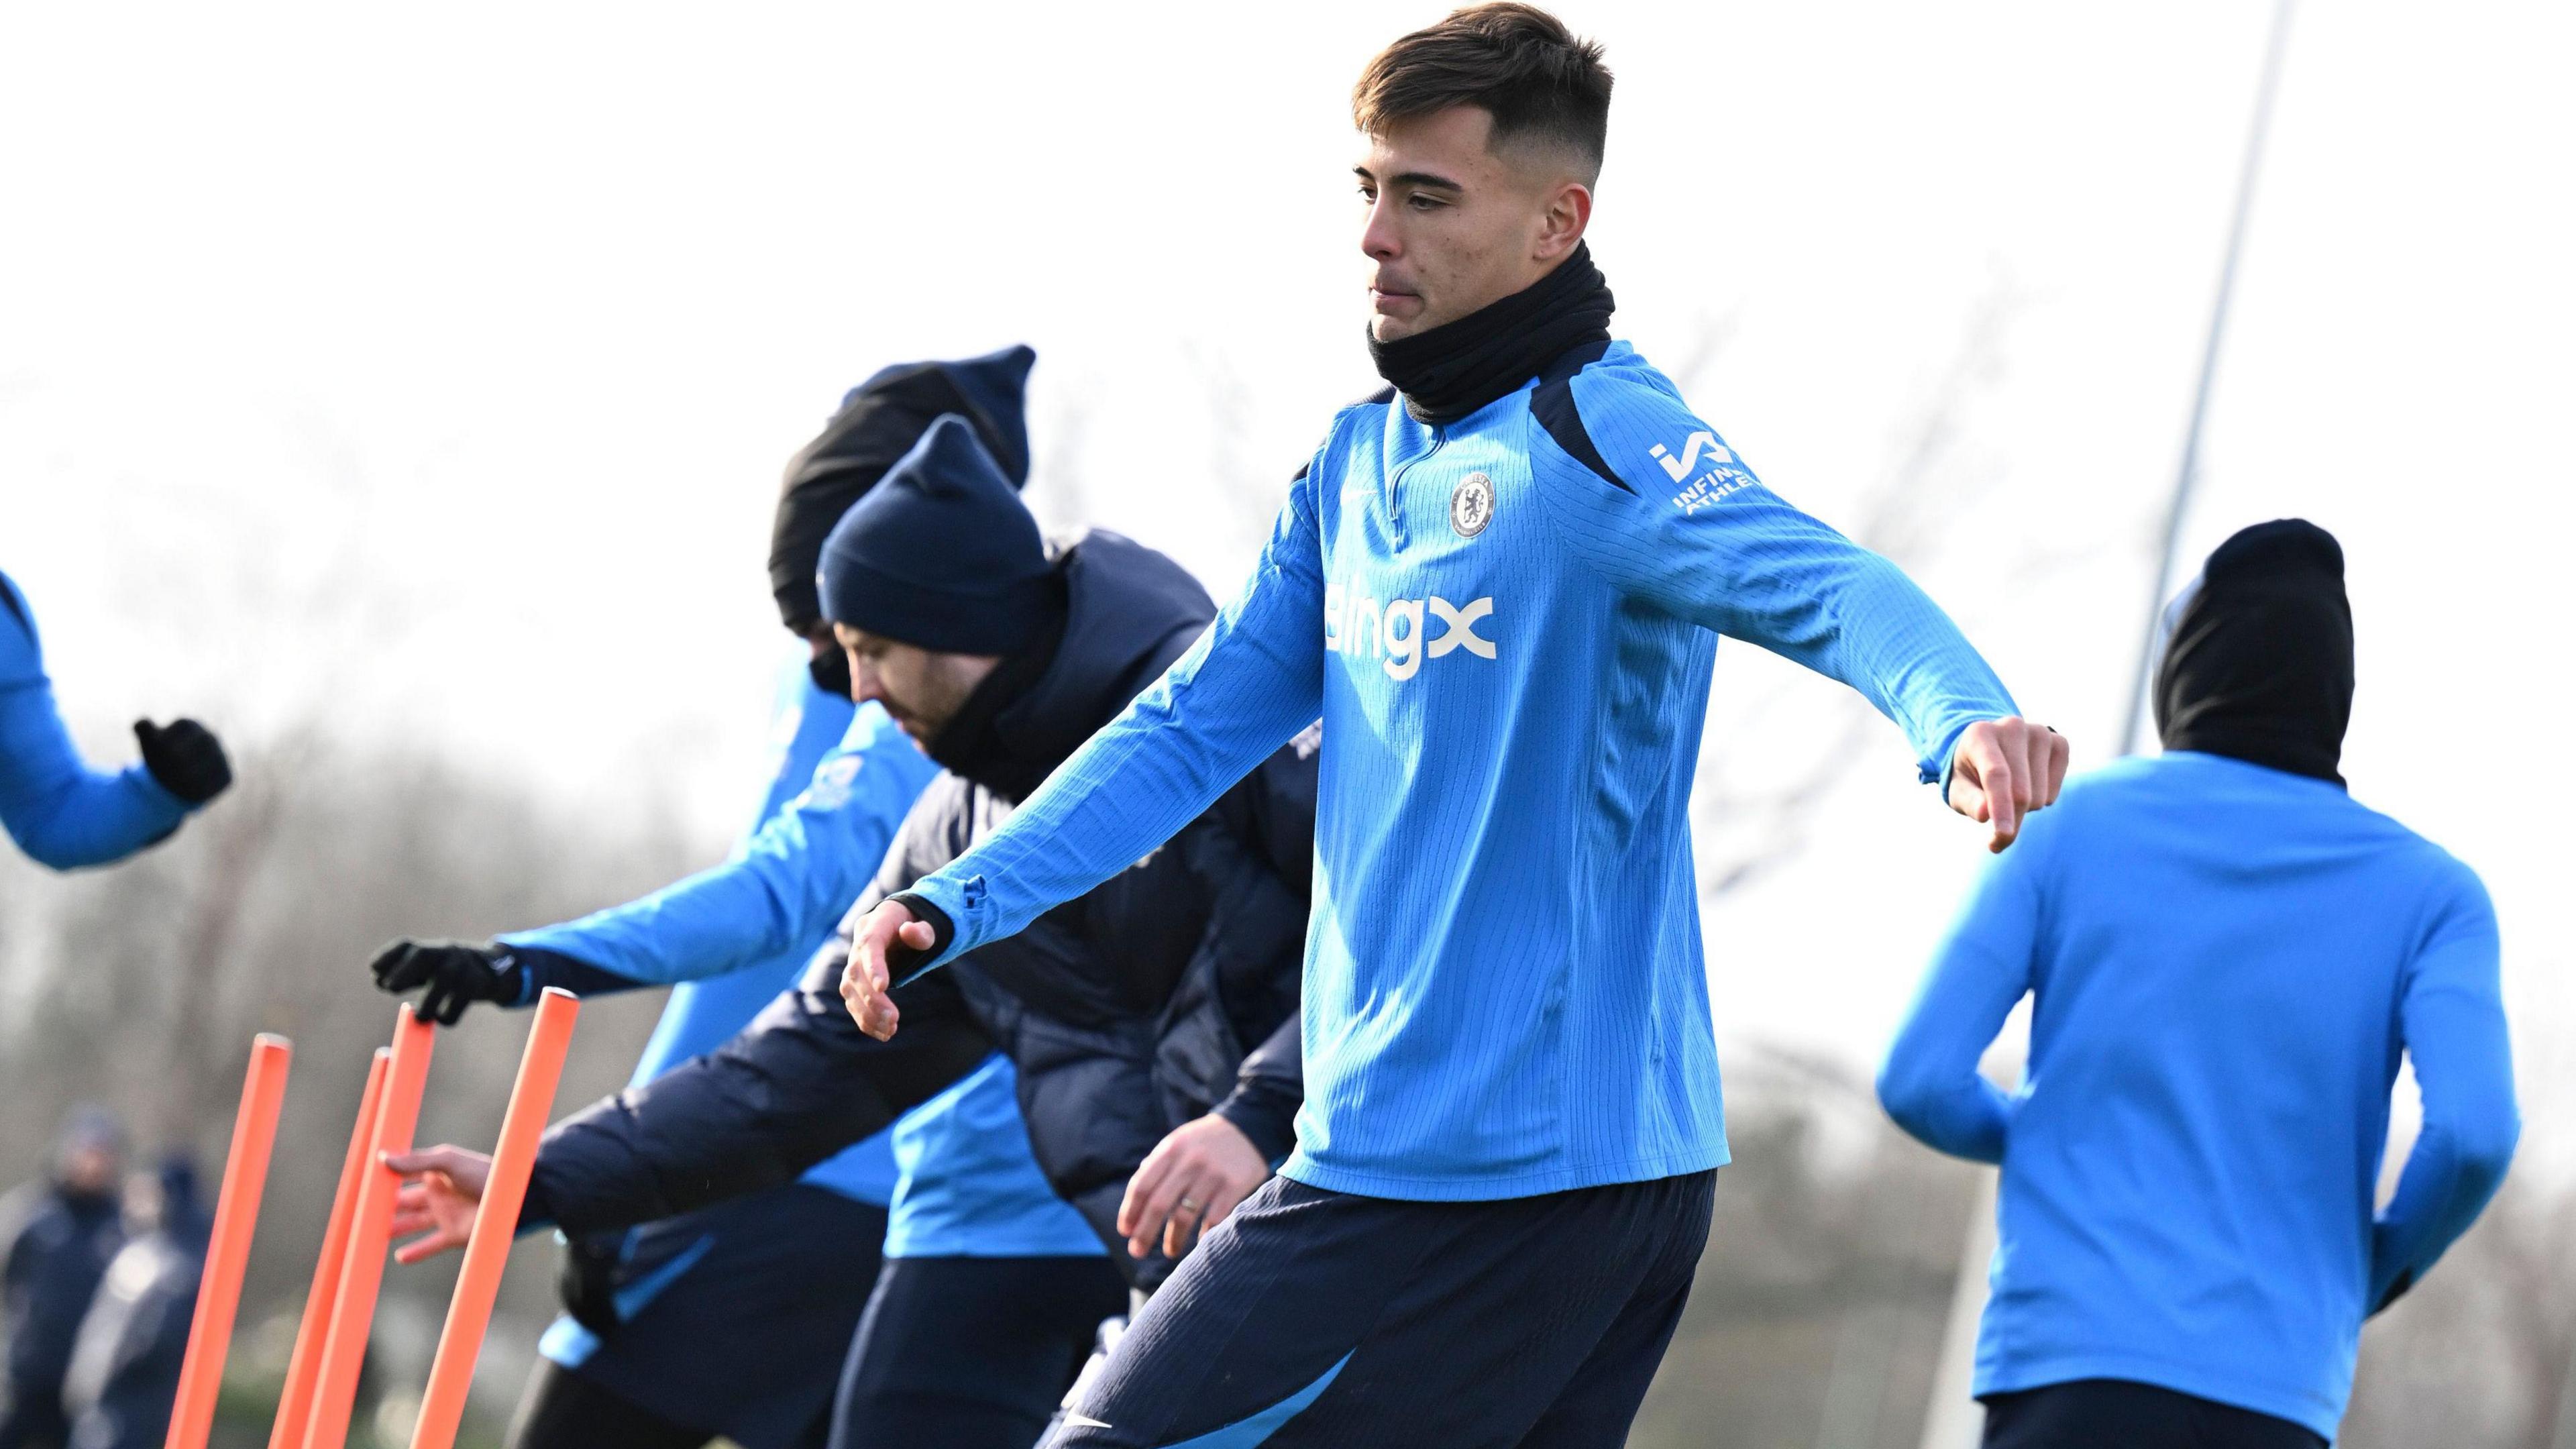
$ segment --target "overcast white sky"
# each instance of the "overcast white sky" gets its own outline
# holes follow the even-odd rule
[[[1053,523],[1103,523],[1173,552],[1226,593],[1332,408],[1376,386],[1365,359],[1346,88],[1372,49],[1443,5],[844,5],[658,11],[630,7],[13,7],[0,28],[0,560],[37,601],[66,702],[102,751],[135,712],[199,712],[246,740],[307,717],[468,757],[616,819],[636,800],[672,798],[715,840],[749,799],[779,647],[762,564],[777,469],[848,385],[886,361],[1034,343],[1035,504]],[[1848,525],[1944,395],[1945,451],[1911,486],[1932,506],[1919,572],[2085,765],[2108,757],[2147,588],[2150,538],[2177,454],[2268,6],[1566,4],[1620,76],[1593,246],[1621,301],[1618,330],[1683,377],[1697,406],[1786,497]],[[2299,17],[2188,536],[2193,558],[2243,523],[2296,512],[2338,531],[2350,555],[2363,681],[2346,767],[2357,796],[2415,825],[2486,873],[2502,909],[2527,1079],[2576,1077],[2565,713],[2576,253],[2576,11],[2562,4],[2310,4]],[[1719,1030],[1874,1055],[1978,850],[1909,778],[1892,728],[1810,821],[1806,850],[1709,913]],[[1830,687],[1728,649],[1705,771],[1754,791],[1838,716]],[[1979,317],[2000,317],[1985,367],[1943,393]]]

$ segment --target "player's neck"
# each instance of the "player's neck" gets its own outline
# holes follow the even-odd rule
[[[1611,293],[1583,243],[1567,259],[1532,285],[1451,322],[1391,342],[1368,341],[1378,373],[1402,393],[1408,412],[1419,422],[1436,425],[1454,422],[1520,387],[1573,347],[1609,340],[1608,324],[1614,305]]]

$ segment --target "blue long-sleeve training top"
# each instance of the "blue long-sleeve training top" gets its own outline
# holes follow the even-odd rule
[[[27,855],[48,867],[68,869],[117,861],[169,835],[193,808],[163,787],[139,762],[116,772],[94,770],[85,763],[63,724],[43,661],[41,644],[30,606],[12,581],[0,574],[0,825]]]
[[[504,945],[553,952],[638,984],[677,983],[631,1080],[637,1085],[723,1044],[797,979],[877,870],[904,815],[938,770],[874,703],[860,707],[816,687],[801,664],[782,682],[777,740],[781,760],[754,828],[724,863],[639,899],[570,922],[502,936]],[[982,1072],[917,1108],[892,1127],[808,1169],[803,1181],[890,1208],[889,1256],[1008,1256],[1097,1255],[1105,1251],[1076,1211],[1049,1190],[1020,1122],[1014,1075],[1005,1067]],[[526,995],[548,984],[532,969]]]
[[[2001,684],[1942,612],[1894,566],[1773,496],[1631,347],[1593,347],[1452,425],[1425,426],[1387,397],[1345,409],[1297,482],[1247,588],[1171,672],[1069,760],[996,836],[914,888],[952,928],[942,960],[1013,931],[1139,859],[1319,714],[1323,721],[1315,899],[1303,982],[1305,1101],[1285,1176],[1329,1190],[1422,1200],[1503,1198],[1703,1170],[1726,1159],[1686,808],[1720,634],[1741,637],[1852,685],[1904,728],[1930,781],[1970,723],[2016,712]]]
[[[1976,1356],[1979,1395],[2101,1376],[2139,1381],[2293,1420],[2331,1440],[2348,1398],[2363,1317],[2431,1266],[2501,1184],[2518,1132],[2494,913],[2475,873],[2399,824],[2354,802],[2337,784],[2209,754],[2176,752],[2080,776],[1985,873],[1947,937],[1879,1076],[1881,1100],[1902,1128],[1944,1152],[2002,1165],[1998,1247]],[[2423,1127],[2386,1211],[2372,1214],[2401,1050],[2411,1057],[2423,1104]],[[2025,1085],[2007,1094],[1978,1076],[1977,1060],[2025,992],[2034,1002]]]
[[[501,944],[559,954],[628,982],[675,988],[631,1078],[638,1085],[723,1044],[796,979],[874,872],[910,805],[938,771],[877,706],[860,708],[815,686],[801,665],[781,678],[774,737],[778,763],[754,824],[723,863],[629,902],[567,922],[499,936]],[[890,1133],[882,1133],[811,1168],[802,1180],[882,1207],[892,1199],[897,1177]],[[526,998],[547,984],[544,958],[535,957],[527,974]]]

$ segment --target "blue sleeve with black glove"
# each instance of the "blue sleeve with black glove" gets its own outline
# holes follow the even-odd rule
[[[0,575],[0,824],[29,856],[50,867],[65,870],[121,860],[173,833],[186,815],[230,784],[230,769],[213,735],[191,720],[135,726],[147,761],[112,772],[93,769],[82,758],[60,718],[31,611],[12,581]]]
[[[837,747],[821,758],[803,792],[772,816],[725,863],[638,899],[565,923],[502,935],[499,943],[516,951],[523,967],[520,1000],[531,1001],[546,984],[582,985],[553,978],[565,958],[640,986],[702,980],[790,954],[800,958],[831,933],[850,904],[866,888],[911,803],[938,770],[874,704],[860,709]]]

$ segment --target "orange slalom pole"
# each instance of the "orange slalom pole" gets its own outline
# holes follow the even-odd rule
[[[167,1436],[165,1449],[202,1449],[207,1442],[273,1145],[291,1058],[291,1045],[284,1037],[264,1033],[255,1036],[230,1144]]]
[[[475,1219],[410,1442],[410,1449],[452,1449],[518,1221],[540,1142],[569,1047],[580,1003],[570,992],[548,987],[541,995]]]
[[[398,1175],[382,1164],[385,1154],[409,1151],[437,1028],[414,1015],[407,1002],[400,1009],[384,1092],[367,1161],[363,1164],[344,1264],[321,1350],[304,1449],[344,1449],[387,1254]]]
[[[390,1057],[389,1049],[377,1048],[373,1054],[304,1311],[294,1342],[269,1449],[301,1449],[306,1436],[321,1341],[326,1337],[342,1271],[358,1193],[372,1144]]]

